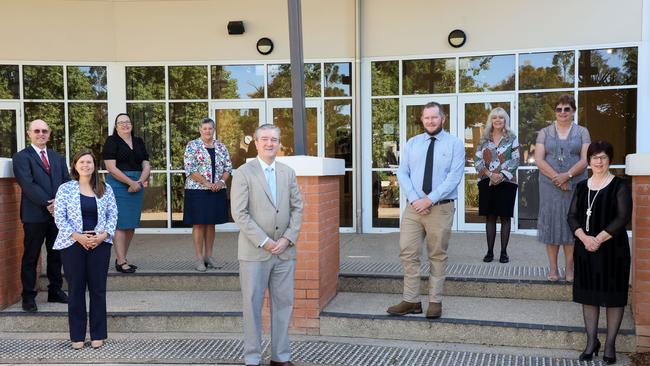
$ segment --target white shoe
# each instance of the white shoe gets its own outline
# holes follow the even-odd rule
[[[212,257],[206,257],[204,261],[207,268],[217,269],[221,269],[222,267],[223,266],[219,265],[217,261]]]
[[[196,259],[196,264],[195,268],[197,271],[204,272],[207,270],[206,266],[203,260],[202,259],[198,259],[197,261]]]

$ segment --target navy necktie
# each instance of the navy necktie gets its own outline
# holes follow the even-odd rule
[[[426,158],[424,174],[422,188],[423,192],[428,195],[432,190],[432,173],[433,167],[434,149],[435,137],[430,137],[430,143],[427,151]]]

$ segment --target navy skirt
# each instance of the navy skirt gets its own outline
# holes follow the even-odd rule
[[[214,192],[209,190],[191,189],[185,189],[184,199],[183,222],[186,225],[193,225],[222,224],[228,222],[227,199],[226,190],[224,189]]]
[[[140,189],[138,192],[132,193],[128,192],[129,186],[117,180],[109,173],[106,178],[106,183],[110,185],[113,190],[115,196],[118,212],[117,229],[124,230],[134,229],[140,227],[140,220],[144,195],[144,189]],[[141,171],[123,171],[123,173],[133,180],[138,180],[141,175]]]
[[[485,178],[478,183],[479,191],[479,215],[482,216],[495,215],[503,218],[508,217],[513,217],[514,205],[518,186],[511,182],[506,181],[494,186],[489,185],[489,179]]]

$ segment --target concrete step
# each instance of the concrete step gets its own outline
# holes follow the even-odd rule
[[[401,296],[393,294],[355,293],[348,292],[338,294],[322,312],[320,322],[322,335],[366,337],[386,339],[412,340],[524,347],[535,347],[579,350],[584,349],[585,336],[581,306],[575,303],[562,301],[509,299],[445,296],[443,300],[443,318],[432,320],[426,319],[423,314],[398,317],[390,316],[385,312],[388,306],[401,302]],[[635,345],[634,324],[628,308],[625,315],[617,341],[617,349],[621,352],[633,352]],[[601,333],[605,332],[606,325],[603,310],[600,321]],[[427,299],[423,297],[424,312],[426,311]],[[604,333],[600,339],[604,341]]]

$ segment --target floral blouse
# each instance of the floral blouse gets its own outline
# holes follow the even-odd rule
[[[519,164],[520,156],[518,138],[511,133],[506,136],[503,136],[498,146],[491,140],[483,142],[476,151],[474,158],[475,167],[479,177],[479,181],[489,177],[488,175],[490,172],[503,174],[506,179],[512,183],[517,184],[516,176],[515,174]]]
[[[232,164],[227,149],[224,144],[213,138],[213,144],[215,148],[215,176],[213,181],[211,161],[210,155],[201,139],[199,138],[189,142],[186,146],[184,157],[184,168],[187,179],[186,178],[185,189],[197,189],[206,190],[208,189],[191,178],[191,174],[195,172],[201,174],[204,178],[210,182],[215,182],[222,178],[224,172],[232,173]]]

